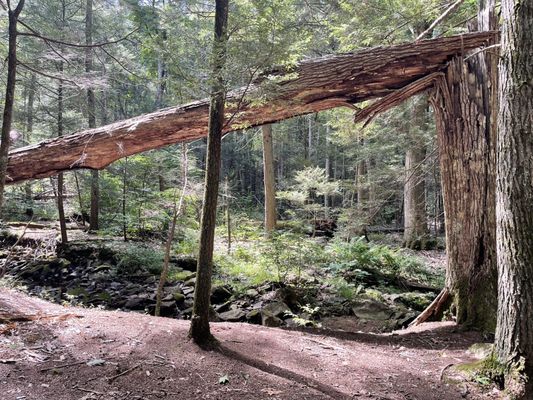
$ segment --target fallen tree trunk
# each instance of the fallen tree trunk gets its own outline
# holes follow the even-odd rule
[[[367,100],[385,96],[428,75],[442,70],[453,56],[484,45],[497,33],[483,32],[451,37],[435,39],[389,47],[380,47],[342,55],[330,56],[304,61],[292,70],[278,69],[260,77],[248,87],[229,93],[226,99],[226,124],[223,132],[228,132],[275,122],[296,116],[320,111],[341,106],[349,106]],[[7,183],[15,183],[29,179],[47,177],[62,171],[81,168],[100,169],[121,158],[137,153],[203,137],[207,135],[208,105],[207,99],[181,106],[173,107],[101,127],[46,141],[14,150],[9,155]]]

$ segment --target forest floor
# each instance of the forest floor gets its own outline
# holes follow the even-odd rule
[[[212,331],[221,344],[218,351],[203,351],[187,339],[189,321],[153,317],[141,314],[62,306],[34,298],[12,289],[0,288],[0,397],[4,400],[16,400],[197,399],[381,399],[385,400],[501,399],[503,395],[495,389],[477,386],[454,370],[453,366],[476,360],[468,350],[472,344],[484,341],[477,333],[458,331],[453,323],[447,322],[423,324],[417,328],[381,335],[325,330],[292,330],[237,323],[212,323]]]

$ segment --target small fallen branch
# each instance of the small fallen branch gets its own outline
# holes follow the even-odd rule
[[[416,326],[424,322],[432,316],[437,314],[441,309],[443,305],[447,302],[450,296],[449,290],[445,287],[427,308],[414,320],[409,324],[409,327]]]
[[[40,369],[41,372],[46,372],[52,370],[65,368],[73,366],[81,365],[86,363],[86,361],[80,361],[78,362],[66,364],[50,367]]]
[[[133,367],[118,374],[111,377],[108,377],[107,379],[110,384],[112,382],[116,379],[129,373],[133,371],[141,366],[141,364],[138,364]]]
[[[84,392],[93,394],[98,395],[104,395],[104,393],[102,392],[100,392],[90,389],[83,388],[76,385],[72,387],[74,388],[72,389],[76,389]]]
[[[446,370],[454,365],[453,363],[449,364],[448,364],[444,367],[443,367],[441,371],[439,380],[442,381],[443,381],[445,372]]]

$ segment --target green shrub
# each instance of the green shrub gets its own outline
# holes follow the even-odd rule
[[[119,273],[126,274],[131,274],[142,271],[146,271],[155,275],[160,274],[162,268],[163,258],[163,254],[161,250],[142,246],[129,246],[116,254],[115,257]]]

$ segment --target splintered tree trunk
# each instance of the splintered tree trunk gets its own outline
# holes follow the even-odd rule
[[[265,204],[264,206],[265,214],[264,218],[265,230],[266,235],[270,236],[273,230],[275,229],[277,221],[276,198],[273,149],[272,132],[272,127],[270,124],[262,126],[263,146],[263,159],[264,181]]]
[[[496,349],[499,360],[512,368],[509,375],[512,379],[512,373],[521,372],[527,382],[514,398],[533,399],[533,180],[533,65],[530,58],[533,53],[533,4],[529,1],[520,2],[511,0],[502,0],[501,5],[503,21],[502,32],[499,83],[500,94],[497,177],[496,207],[497,213],[497,249],[499,286],[498,295],[499,299],[496,338]],[[525,363],[523,371],[519,371],[521,361]]]
[[[355,53],[338,55],[303,61],[289,70],[277,68],[261,76],[248,87],[232,91],[226,95],[227,113],[233,116],[224,127],[224,132],[239,130],[245,127],[259,126],[297,116],[353,104],[388,95],[416,81],[440,71],[454,55],[482,46],[495,34],[483,32],[364,50]],[[60,171],[81,168],[100,169],[121,158],[141,152],[203,137],[207,134],[209,101],[203,100],[180,106],[172,107],[105,126],[14,150],[10,153],[8,169],[9,183],[19,182],[26,179],[48,177]],[[257,102],[257,96],[264,96],[266,91],[268,95],[268,102]]]
[[[443,198],[445,213],[446,243],[448,258],[446,283],[456,307],[457,322],[468,327],[493,332],[496,324],[497,288],[495,225],[495,146],[496,132],[494,92],[489,89],[497,86],[492,54],[487,51],[466,59],[458,57],[451,61],[444,79],[438,81],[432,101],[436,117],[441,169]],[[480,28],[484,30],[495,26],[494,3],[490,0],[484,3],[485,11],[480,13]]]
[[[6,173],[8,165],[8,155],[10,143],[10,133],[12,124],[15,93],[16,81],[17,55],[17,28],[18,18],[24,5],[25,0],[20,0],[14,11],[9,7],[8,16],[9,23],[8,28],[8,53],[7,62],[8,66],[7,73],[7,78],[1,134],[0,153],[0,219],[3,219],[4,193],[4,189],[6,181]]]
[[[427,226],[424,163],[426,156],[426,149],[423,143],[423,139],[418,135],[414,134],[410,128],[409,139],[409,147],[406,153],[405,167],[406,175],[404,187],[404,243],[406,247],[421,250],[425,249],[429,232]],[[427,96],[424,95],[414,103],[412,113],[412,120],[410,125],[422,129],[426,124],[426,120]]]
[[[99,171],[94,169],[91,173],[91,197],[90,208],[89,229],[95,231],[99,229]],[[89,129],[96,128],[96,121],[95,96],[94,91],[90,86],[87,90],[87,103],[88,121]],[[93,0],[86,0],[86,24],[85,29],[86,43],[89,47],[93,42],[92,38],[93,28]],[[93,67],[93,59],[92,48],[88,47],[86,48],[85,61],[86,73],[91,74]]]
[[[224,120],[224,89],[223,70],[226,60],[228,0],[216,0],[215,23],[215,29],[212,59],[212,89],[209,112],[207,160],[202,216],[201,221],[200,244],[195,287],[193,310],[189,335],[199,346],[208,346],[213,343],[214,339],[210,332],[209,318],[212,266],[217,203],[220,175],[221,142]]]

